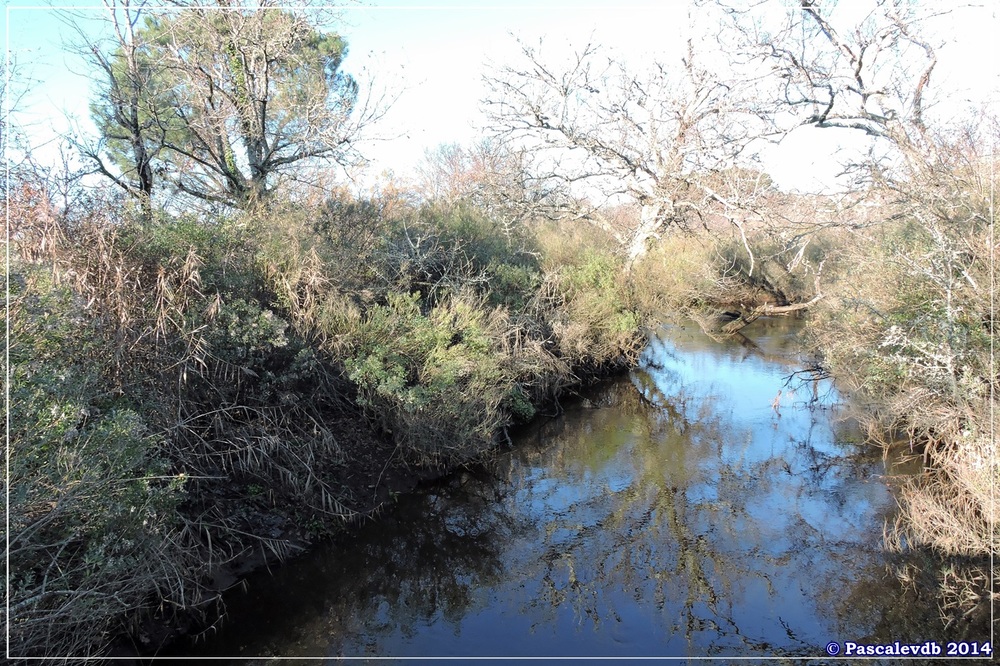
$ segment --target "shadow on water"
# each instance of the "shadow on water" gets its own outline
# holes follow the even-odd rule
[[[179,648],[189,655],[234,655],[234,663],[268,663],[253,656],[678,656],[822,657],[828,641],[945,640],[931,607],[921,607],[889,572],[881,541],[883,523],[895,513],[891,478],[914,470],[863,452],[857,428],[843,413],[833,386],[786,381],[804,365],[797,355],[796,322],[760,321],[752,345],[709,340],[695,327],[666,327],[650,343],[639,369],[523,433],[515,447],[479,469],[463,471],[404,498],[372,523],[274,572],[253,577],[247,593],[229,597],[230,621],[210,642]]]

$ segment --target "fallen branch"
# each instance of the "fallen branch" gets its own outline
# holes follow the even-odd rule
[[[766,303],[755,308],[748,313],[742,313],[735,319],[727,323],[721,327],[721,332],[728,335],[732,335],[762,316],[783,316],[807,309],[823,298],[825,294],[819,293],[808,301],[804,302],[781,306]]]

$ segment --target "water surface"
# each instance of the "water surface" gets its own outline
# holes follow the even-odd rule
[[[797,322],[761,319],[748,332],[754,344],[707,338],[695,325],[666,327],[651,341],[638,370],[565,405],[564,413],[521,432],[514,447],[481,468],[463,471],[399,499],[374,522],[275,571],[252,577],[248,593],[229,597],[230,621],[210,642],[186,649],[188,654],[244,656],[233,663],[268,663],[259,656],[380,656],[608,656],[730,657],[823,656],[828,641],[943,640],[934,626],[899,622],[910,609],[882,549],[882,527],[894,514],[893,477],[914,470],[865,453],[832,385],[796,382],[793,373],[803,368]],[[403,659],[391,663],[428,663]]]

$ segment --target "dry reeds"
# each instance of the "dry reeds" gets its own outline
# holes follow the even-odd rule
[[[204,582],[213,570],[255,548],[283,557],[291,546],[287,539],[265,532],[218,501],[255,482],[269,489],[273,502],[296,501],[300,508],[339,523],[353,515],[330,471],[343,463],[342,447],[326,423],[342,403],[343,382],[332,368],[306,350],[290,350],[282,318],[240,292],[254,268],[253,256],[221,283],[225,269],[200,242],[209,227],[190,224],[193,235],[186,243],[182,227],[143,226],[115,219],[98,205],[80,217],[57,211],[37,192],[11,210],[18,260],[10,267],[15,287],[8,316],[12,322],[11,479],[12,654],[28,656],[89,655],[99,653],[106,640],[154,614],[199,612],[216,596]],[[317,293],[316,270],[305,261],[295,286],[306,285],[300,308],[309,310]],[[306,397],[295,393],[308,383],[329,388]]]
[[[359,497],[345,479],[372,472],[351,465],[386,467],[399,451],[404,464],[450,465],[471,461],[496,444],[509,424],[532,417],[536,406],[582,378],[634,363],[643,344],[635,302],[618,257],[576,231],[571,245],[550,234],[540,248],[527,229],[497,222],[468,206],[398,209],[396,219],[385,219],[387,207],[339,199],[322,209],[281,206],[247,212],[237,220],[160,216],[140,222],[114,215],[108,201],[81,212],[59,211],[28,187],[12,213],[18,259],[12,267],[12,459],[12,650],[23,655],[96,654],[108,638],[156,615],[203,612],[216,597],[209,579],[254,552],[265,558],[285,557],[304,540],[373,508],[372,497]],[[352,442],[340,426],[363,414],[390,438],[385,451],[368,451],[370,441]]]

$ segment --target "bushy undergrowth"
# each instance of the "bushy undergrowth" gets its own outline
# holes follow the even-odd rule
[[[679,233],[662,238],[633,269],[637,296],[646,308],[657,312],[672,313],[705,306],[712,307],[739,300],[741,294],[749,293],[749,288],[738,280],[736,275],[726,271],[721,265],[718,238],[709,234],[695,233]]]
[[[632,289],[632,282],[625,272],[622,258],[610,250],[612,242],[596,229],[588,229],[586,234],[563,223],[544,226],[539,231],[539,241],[544,258],[543,265],[546,277],[543,292],[555,306],[555,314],[548,317],[563,356],[582,368],[597,369],[636,357],[645,339],[637,334],[641,323],[638,304]]]
[[[990,292],[999,285],[990,283],[990,250],[985,229],[966,224],[920,225],[904,219],[858,239],[847,275],[833,289],[837,302],[820,310],[812,328],[830,369],[850,385],[872,419],[872,432],[905,433],[914,446],[926,452],[927,475],[903,490],[905,520],[899,524],[911,543],[928,544],[948,554],[983,555],[1000,547],[999,514],[988,481],[1000,472],[1000,458],[991,439],[991,344],[993,315],[990,310]]]
[[[103,379],[110,361],[79,298],[71,290],[53,285],[47,271],[29,270],[17,272],[8,315],[12,334],[10,344],[10,494],[11,630],[16,654],[86,655],[121,627],[122,616],[179,601],[180,591],[159,564],[165,561],[182,570],[192,564],[178,543],[177,507],[184,497],[184,476],[173,473],[161,447],[162,441],[128,399],[111,390]]]
[[[392,222],[383,244],[373,252],[378,278],[370,287],[369,301],[356,308],[332,307],[321,334],[344,363],[349,378],[357,388],[359,404],[397,441],[406,457],[421,464],[453,463],[470,459],[496,443],[496,436],[514,421],[531,418],[537,404],[587,374],[624,366],[636,359],[642,340],[637,312],[630,307],[620,265],[609,252],[597,252],[582,243],[555,259],[544,245],[548,231],[504,228],[478,211],[461,204],[428,206],[409,211]]]
[[[284,523],[262,531],[262,505],[244,501],[241,490],[251,485],[269,488],[270,501],[339,520],[348,515],[342,490],[323,479],[342,459],[341,447],[325,422],[342,407],[338,392],[346,386],[330,361],[322,362],[272,301],[274,290],[256,258],[257,249],[236,227],[181,219],[142,225],[114,216],[99,202],[86,213],[67,217],[36,196],[12,215],[19,256],[12,261],[11,342],[11,483],[12,652],[25,655],[89,654],[102,648],[104,640],[145,616],[204,610],[215,594],[206,584],[219,567],[254,550],[284,554],[289,545],[280,535],[295,526]]]
[[[1000,511],[994,490],[1000,471],[1000,456],[995,439],[997,378],[991,355],[997,334],[995,309],[991,299],[998,289],[989,192],[990,166],[967,145],[942,143],[933,159],[919,164],[892,185],[892,195],[876,208],[886,221],[874,226],[860,228],[844,246],[844,264],[831,283],[829,300],[819,309],[810,329],[829,369],[864,403],[873,439],[888,441],[904,435],[913,450],[924,453],[925,471],[902,487],[900,517],[887,532],[890,544],[902,548],[925,548],[942,558],[938,575],[942,614],[949,623],[990,605],[987,557],[1000,548]]]
[[[734,229],[723,231],[698,231],[678,233],[662,238],[634,268],[634,285],[643,309],[668,313],[726,309],[748,310],[767,302],[782,306],[808,300],[817,294],[817,276],[823,284],[823,272],[839,261],[836,249],[839,242],[835,231],[817,231],[806,234],[789,226],[775,226],[748,231],[745,239]]]
[[[509,421],[510,411],[502,408],[515,394],[516,376],[511,357],[505,353],[501,342],[507,333],[506,318],[500,312],[488,310],[473,297],[454,296],[423,313],[418,295],[390,294],[387,304],[368,309],[363,324],[358,327],[351,356],[344,362],[349,377],[358,387],[359,403],[377,418],[384,429],[393,433],[410,457],[425,464],[446,460],[459,461],[474,458],[492,443],[495,436]]]
[[[510,423],[531,418],[539,404],[591,373],[623,366],[636,359],[640,346],[639,320],[613,254],[579,236],[570,249],[543,234],[560,255],[549,256],[533,229],[501,227],[480,212],[464,205],[412,207],[390,198],[363,200],[337,196],[317,208],[275,202],[267,209],[210,219],[159,214],[153,221],[135,222],[100,200],[83,211],[59,211],[35,191],[14,200],[11,323],[11,618],[12,651],[19,655],[99,654],[109,638],[152,616],[204,610],[216,594],[209,579],[222,568],[255,551],[283,556],[306,529],[325,529],[373,506],[340,480],[352,477],[351,465],[388,464],[337,425],[365,417],[389,438],[408,464],[447,465],[468,461],[495,444]]]

